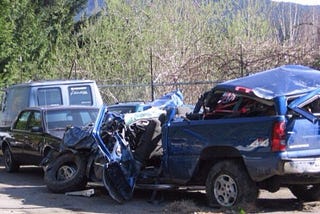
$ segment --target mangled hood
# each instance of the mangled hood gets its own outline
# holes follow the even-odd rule
[[[66,130],[63,136],[62,141],[60,148],[62,151],[66,149],[70,148],[78,150],[85,149],[95,149],[97,146],[94,139],[91,135],[93,127],[90,125],[83,127],[71,127]]]
[[[320,71],[312,69],[311,68],[299,65],[287,65],[265,71],[253,74],[245,77],[232,80],[219,84],[213,90],[218,90],[220,89],[234,91],[238,87],[242,87],[250,89],[255,96],[266,99],[272,99],[279,96],[285,96],[305,93],[313,90],[320,87]]]

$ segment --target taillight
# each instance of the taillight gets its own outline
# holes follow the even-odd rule
[[[286,147],[286,143],[285,138],[286,138],[285,129],[285,122],[281,121],[283,122],[276,122],[273,127],[272,139],[271,146],[272,151],[276,152],[279,151],[285,151]]]

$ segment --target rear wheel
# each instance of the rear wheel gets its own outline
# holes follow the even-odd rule
[[[85,156],[77,154],[70,153],[66,153],[58,157],[49,164],[45,171],[44,180],[46,184],[48,189],[52,192],[57,193],[61,193],[73,191],[80,190],[84,189],[87,183],[86,170],[86,164],[87,162]]]
[[[15,160],[12,153],[7,145],[5,148],[4,146],[4,152],[3,156],[5,168],[7,172],[17,172],[19,170],[20,166]]]
[[[320,200],[320,184],[315,184],[313,185],[291,185],[289,188],[293,195],[296,196],[297,199],[303,201],[308,201],[308,202],[312,201],[316,201]]]
[[[249,210],[254,208],[256,200],[258,196],[258,189],[247,173],[246,169],[240,164],[234,161],[222,161],[213,166],[208,175],[206,182],[206,192],[209,203],[212,206],[218,206],[229,209],[237,209],[239,208]]]

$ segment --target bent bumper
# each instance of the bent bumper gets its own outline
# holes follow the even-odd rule
[[[320,158],[306,158],[304,159],[291,159],[291,160],[284,163],[284,170],[285,174],[307,174],[320,173]]]

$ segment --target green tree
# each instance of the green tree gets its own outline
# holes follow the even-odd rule
[[[50,78],[68,78],[70,67],[72,66],[72,62],[77,59],[77,44],[78,42],[76,24],[75,19],[75,15],[85,7],[86,0],[74,0],[70,1],[49,1],[46,5],[41,8],[41,20],[43,28],[46,33],[46,36],[48,43],[47,51],[45,57],[46,59],[50,59],[46,64],[46,70],[52,71],[43,77]]]
[[[0,78],[5,81],[0,81],[0,87],[3,87],[3,83],[6,82],[8,74],[8,64],[12,59],[12,54],[14,50],[13,45],[13,38],[12,33],[14,29],[14,25],[10,19],[9,20],[10,13],[10,9],[11,1],[7,0],[1,0],[0,3],[0,13],[2,14],[0,17],[0,70]]]
[[[84,45],[78,49],[79,63],[84,70],[91,71],[88,74],[90,78],[93,78],[109,80],[113,83],[120,83],[139,82],[143,81],[146,67],[148,58],[146,54],[145,46],[143,43],[141,30],[144,29],[144,25],[139,31],[139,23],[137,23],[137,15],[135,12],[126,1],[116,1],[108,1],[108,9],[107,14],[96,19],[88,20],[81,30],[78,36],[82,39]]]
[[[0,59],[3,84],[1,85],[32,80],[56,78],[61,71],[55,65],[62,59],[68,60],[68,53],[72,51],[72,46],[69,44],[74,40],[73,35],[74,19],[75,15],[83,6],[86,1],[51,1],[25,0],[10,2],[5,0],[1,2],[1,11],[3,12],[0,20],[2,29],[1,40],[1,52]]]

